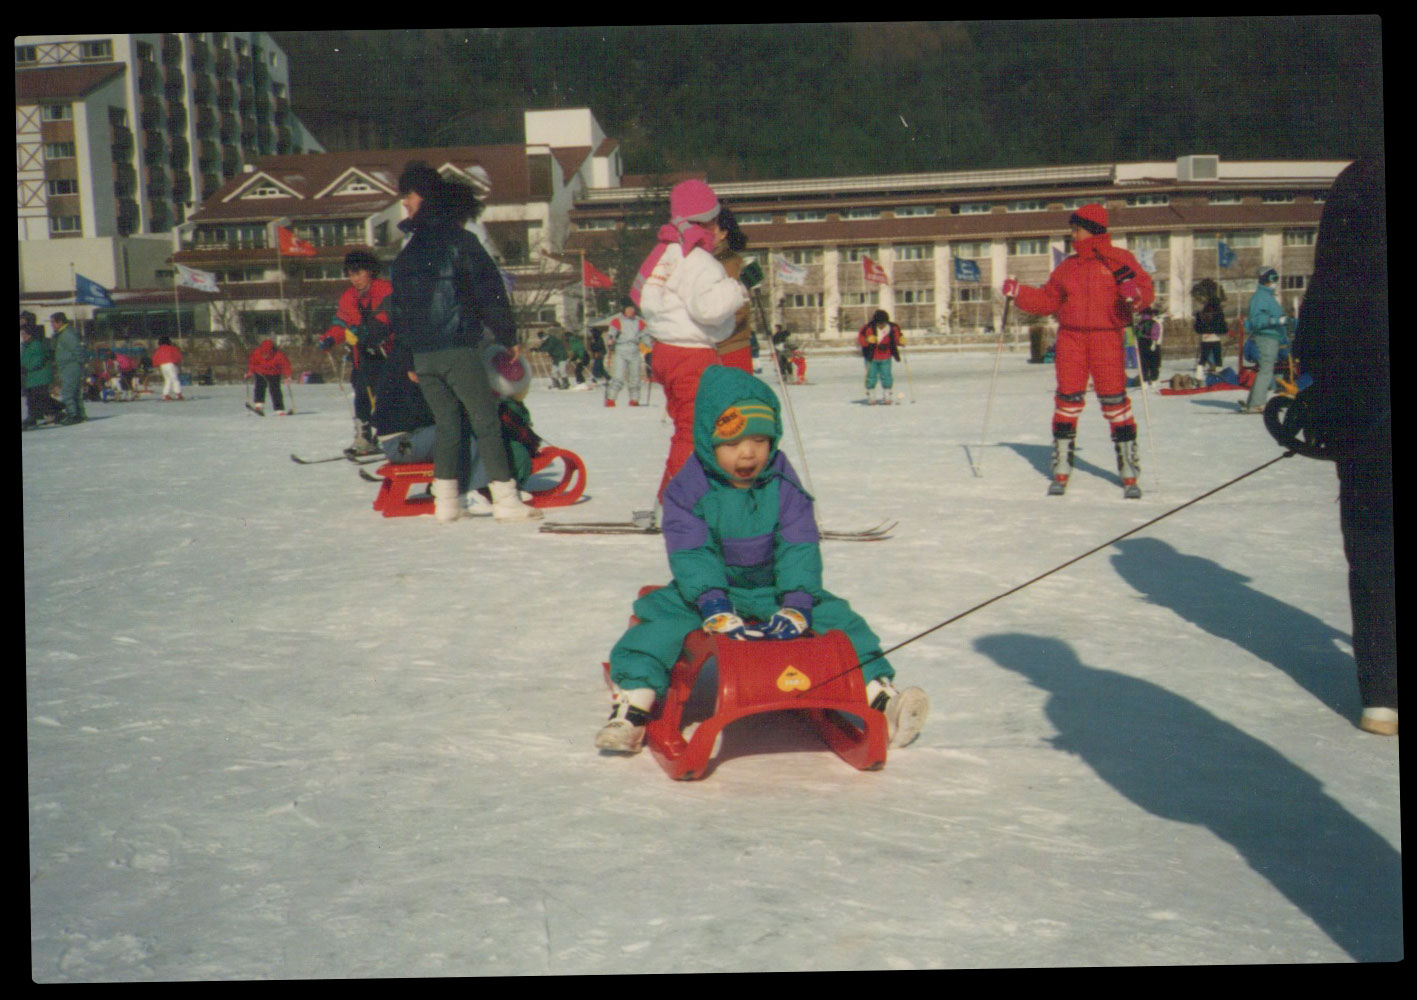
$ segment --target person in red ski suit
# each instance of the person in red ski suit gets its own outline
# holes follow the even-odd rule
[[[392,283],[379,276],[379,261],[367,250],[354,250],[344,258],[344,272],[351,284],[342,294],[331,326],[318,342],[326,351],[346,345],[352,350],[354,366],[350,381],[354,394],[354,440],[347,452],[353,456],[377,453],[378,447],[372,427],[374,399],[384,361],[392,347],[392,331],[385,301],[392,292]]]
[[[1091,204],[1080,207],[1069,219],[1074,253],[1059,264],[1041,289],[1023,285],[1011,276],[1004,284],[1003,295],[1015,298],[1020,310],[1035,315],[1056,315],[1059,323],[1055,352],[1056,391],[1053,430],[1052,495],[1063,493],[1072,467],[1077,423],[1084,407],[1087,384],[1091,377],[1103,413],[1110,425],[1125,497],[1138,498],[1139,459],[1135,419],[1126,391],[1123,347],[1124,329],[1131,321],[1133,311],[1149,307],[1155,297],[1151,279],[1129,252],[1112,246],[1107,232],[1108,216],[1104,205]]]
[[[288,356],[278,349],[271,339],[265,339],[249,356],[246,377],[255,377],[253,409],[258,412],[262,411],[268,386],[276,414],[284,414],[285,408],[281,387],[281,378],[290,379],[292,370]]]
[[[893,387],[892,359],[900,360],[899,348],[903,343],[903,336],[900,326],[890,321],[887,311],[878,309],[873,315],[872,319],[858,331],[858,346],[862,351],[866,367],[865,374],[866,404],[871,405],[874,401],[871,395],[879,379],[882,389],[881,404],[891,403],[891,391]]]

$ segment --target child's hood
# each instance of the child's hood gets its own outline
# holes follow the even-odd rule
[[[715,365],[708,368],[702,375],[695,399],[694,412],[694,439],[695,451],[702,465],[711,478],[727,481],[714,457],[713,433],[717,420],[726,409],[735,403],[747,400],[762,402],[771,407],[774,421],[769,466],[776,456],[782,435],[781,408],[776,394],[765,382],[740,369],[722,365]]]

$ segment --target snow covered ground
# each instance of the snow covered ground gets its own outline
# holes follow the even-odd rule
[[[922,737],[875,774],[851,770],[789,716],[748,720],[727,732],[720,765],[702,782],[672,783],[650,757],[599,756],[591,741],[609,706],[599,666],[623,628],[636,588],[667,577],[658,538],[557,536],[485,520],[383,519],[369,509],[375,490],[346,462],[298,467],[287,455],[330,456],[349,443],[350,401],[336,386],[297,386],[298,416],[255,418],[242,409],[242,386],[194,387],[186,404],[89,404],[89,424],[22,434],[32,976],[39,982],[1325,962],[1402,958],[1399,741],[1360,733],[1333,466],[1292,457],[891,655],[901,681],[928,689],[934,709]],[[854,355],[813,356],[807,385],[791,390],[826,528],[901,521],[888,542],[826,544],[827,584],[863,613],[890,646],[1013,587],[1279,455],[1257,418],[1233,414],[1238,393],[1148,398],[1150,434],[1139,396],[1145,499],[1123,501],[1103,418],[1089,396],[1069,495],[1045,497],[1052,369],[1004,355],[984,450],[979,448],[994,355],[914,352],[896,377],[904,405],[865,408]],[[528,399],[539,433],[587,460],[590,501],[549,514],[559,520],[621,519],[651,500],[668,446],[662,407],[603,409],[599,392],[536,392]]]

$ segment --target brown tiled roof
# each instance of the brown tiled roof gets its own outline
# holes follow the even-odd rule
[[[588,145],[583,147],[573,147],[553,148],[552,153],[561,165],[564,176],[568,179],[576,173],[590,155],[592,150]]]
[[[126,72],[126,63],[100,63],[71,65],[16,70],[16,105],[35,104],[42,101],[82,97],[100,85]]]
[[[598,157],[604,157],[609,155],[619,144],[618,140],[613,138],[605,138],[596,150],[594,155]]]
[[[252,173],[243,173],[225,183],[189,217],[193,223],[270,219],[281,215],[299,219],[368,215],[390,205],[397,195],[327,196],[314,198],[353,167],[393,189],[405,164],[420,159],[437,169],[449,163],[463,170],[479,163],[488,173],[493,188],[485,200],[488,205],[525,203],[530,198],[524,145],[491,146],[355,151],[261,157],[253,162],[254,173],[262,173],[304,196],[223,200],[253,179]]]

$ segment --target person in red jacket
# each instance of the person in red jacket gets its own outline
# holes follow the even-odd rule
[[[373,405],[384,362],[392,347],[392,333],[385,301],[392,292],[391,282],[379,277],[379,260],[367,250],[354,250],[344,258],[344,272],[351,285],[341,296],[333,323],[318,343],[326,351],[346,344],[352,351],[354,363],[351,385],[354,391],[354,441],[346,451],[350,456],[370,454],[379,451],[372,427]]]
[[[281,387],[282,377],[288,381],[291,375],[290,359],[269,339],[265,339],[249,356],[246,377],[255,377],[254,402],[247,406],[262,415],[267,386],[270,390],[271,400],[277,415],[284,415],[288,412],[285,408]]]
[[[180,367],[183,357],[179,349],[173,346],[169,337],[162,336],[153,355],[153,362],[160,370],[164,379],[162,401],[183,400],[180,378]]]
[[[1139,458],[1135,420],[1127,394],[1123,349],[1124,328],[1130,323],[1133,311],[1149,307],[1155,297],[1151,280],[1131,253],[1113,246],[1107,233],[1108,215],[1103,205],[1091,204],[1080,207],[1069,219],[1074,253],[1060,263],[1042,288],[1023,286],[1012,275],[1004,282],[1003,295],[1015,298],[1021,311],[1036,315],[1057,315],[1059,327],[1055,351],[1056,392],[1053,425],[1052,496],[1064,493],[1073,463],[1077,421],[1084,407],[1086,387],[1091,377],[1104,416],[1109,421],[1125,498],[1139,498]]]
[[[903,343],[903,336],[900,326],[890,321],[887,311],[878,309],[873,315],[872,319],[858,331],[858,346],[862,351],[866,367],[865,378],[866,400],[867,405],[873,404],[872,393],[879,379],[882,389],[881,404],[888,404],[892,401],[891,392],[893,388],[892,359],[900,360],[899,348]]]

